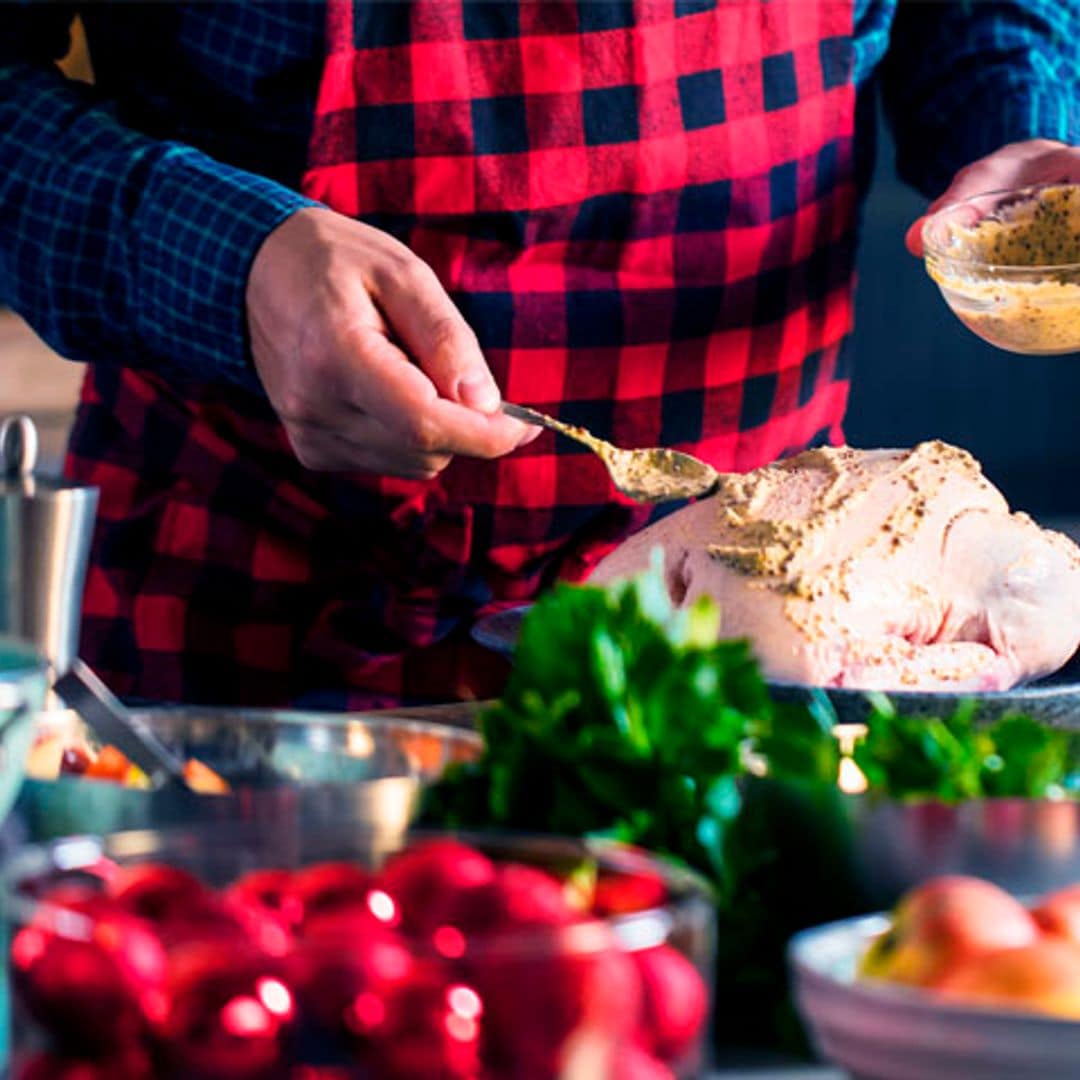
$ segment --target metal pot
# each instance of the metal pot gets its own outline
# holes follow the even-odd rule
[[[11,416],[0,422],[0,632],[28,642],[46,657],[55,675],[66,671],[77,652],[81,611],[88,557],[98,501],[98,489],[34,475],[38,443],[36,430],[29,416]]]

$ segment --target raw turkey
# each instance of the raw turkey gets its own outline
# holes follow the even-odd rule
[[[1080,549],[1066,536],[1041,528],[1025,514],[1013,512],[969,453],[935,440],[908,450],[815,449],[746,474],[725,476],[716,495],[683,508],[631,537],[599,564],[591,579],[602,583],[634,574],[648,567],[653,549],[662,548],[669,591],[679,606],[709,594],[720,604],[722,637],[749,637],[767,676],[774,681],[865,689],[1001,690],[1056,670],[1072,656],[1080,642]]]

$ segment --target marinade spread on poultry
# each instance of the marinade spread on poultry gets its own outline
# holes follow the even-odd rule
[[[599,564],[591,579],[600,583],[635,574],[647,566],[654,548],[662,548],[669,590],[676,603],[687,604],[707,593],[720,604],[722,637],[749,637],[768,677],[772,680],[823,686],[886,689],[1000,690],[1054,671],[1069,659],[1080,643],[1080,548],[1064,535],[1040,528],[1027,514],[1013,512],[970,454],[938,440],[907,450],[814,449],[746,474],[725,475],[717,494],[674,513],[630,538]]]

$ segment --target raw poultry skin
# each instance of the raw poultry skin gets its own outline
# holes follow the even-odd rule
[[[767,676],[777,682],[871,689],[1002,690],[1063,666],[1080,644],[1080,548],[1064,535],[1042,529],[1023,513],[1011,513],[1002,494],[985,479],[977,461],[965,451],[935,440],[908,450],[815,449],[746,474],[725,476],[716,495],[683,508],[631,537],[598,565],[590,580],[604,583],[645,570],[656,547],[662,548],[669,591],[680,606],[708,593],[720,604],[722,637],[749,637]]]

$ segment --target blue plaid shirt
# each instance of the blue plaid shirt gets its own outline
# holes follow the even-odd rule
[[[261,241],[279,222],[309,201],[297,193],[323,54],[323,4],[294,0],[138,4],[103,0],[79,6],[25,0],[3,5],[0,41],[0,294],[57,350],[73,359],[183,369],[197,376],[251,381],[243,297],[248,270]],[[1040,136],[1080,143],[1080,3],[1065,0],[855,0],[856,84],[866,89],[877,74],[896,134],[901,174],[930,197],[940,193],[958,168],[1010,141]],[[81,8],[98,82],[94,89],[66,82],[50,63],[67,50],[69,18]]]

